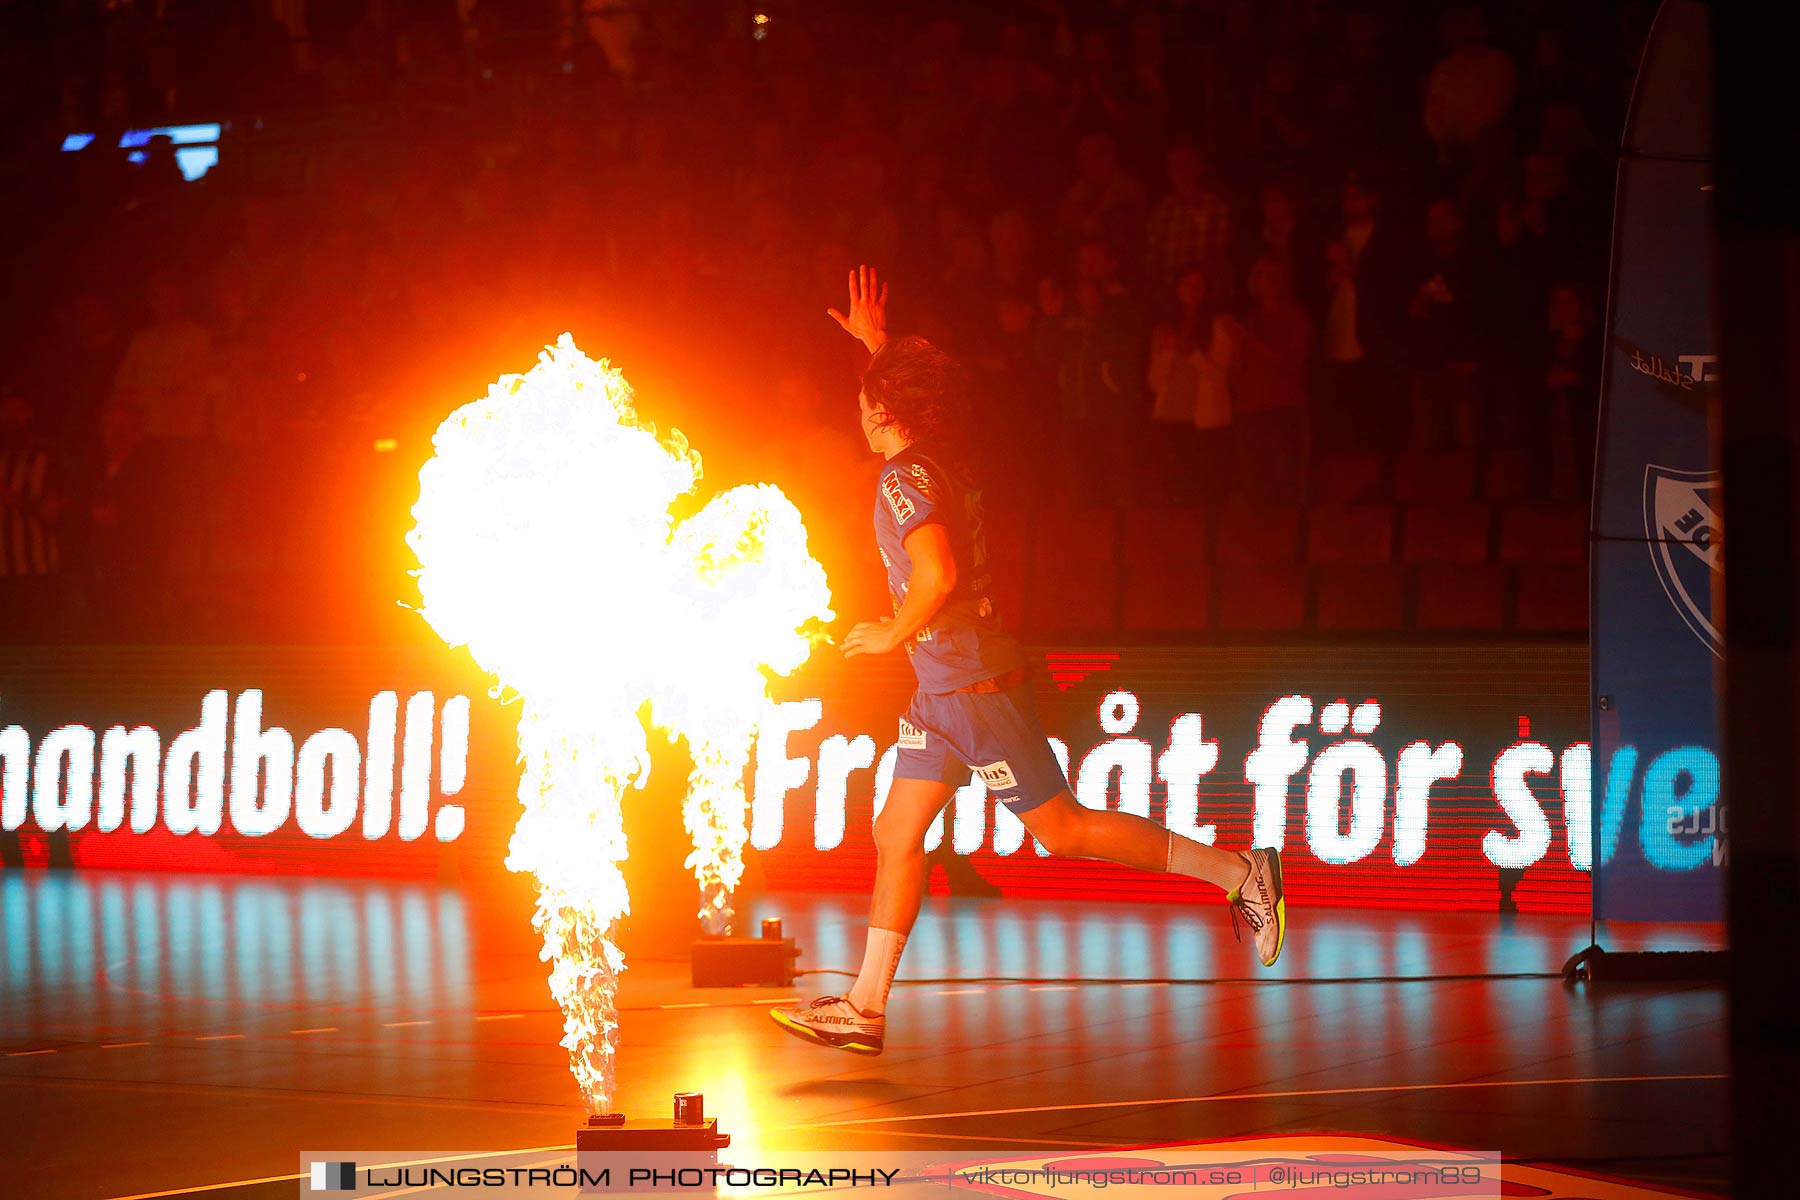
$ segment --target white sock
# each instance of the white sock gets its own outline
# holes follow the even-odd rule
[[[1199,866],[1200,859],[1198,844],[1188,839],[1178,836],[1171,832],[1168,838],[1168,855],[1166,871],[1194,878],[1204,878]]]
[[[873,1016],[882,1014],[906,941],[906,935],[892,930],[869,927],[864,961],[858,975],[847,996],[851,1004],[863,1014]]]

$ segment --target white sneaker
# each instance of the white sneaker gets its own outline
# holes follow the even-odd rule
[[[775,1008],[770,1010],[771,1018],[785,1030],[806,1041],[863,1055],[880,1055],[884,1044],[885,1014],[863,1014],[849,1003],[847,997],[827,996],[813,1000],[808,1007],[796,1009]]]
[[[1285,905],[1279,849],[1261,848],[1241,853],[1249,867],[1248,877],[1226,897],[1232,913],[1233,932],[1242,940],[1237,923],[1240,914],[1253,931],[1255,946],[1260,960],[1265,967],[1274,965],[1282,949],[1285,932]]]

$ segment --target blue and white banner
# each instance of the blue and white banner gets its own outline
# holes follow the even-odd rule
[[[1628,117],[1619,171],[1594,508],[1592,655],[1595,829],[1594,912],[1599,920],[1716,920],[1723,917],[1726,812],[1720,784],[1715,673],[1724,652],[1715,600],[1722,577],[1721,522],[1708,418],[1719,376],[1712,319],[1715,274],[1710,155],[1710,62],[1707,12],[1693,0],[1665,0],[1649,40]]]

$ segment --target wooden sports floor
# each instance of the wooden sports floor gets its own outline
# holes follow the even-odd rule
[[[702,1091],[741,1162],[772,1151],[936,1152],[967,1160],[1003,1157],[1132,1158],[1218,1141],[1340,1135],[1503,1154],[1508,1163],[1636,1182],[1640,1191],[1595,1182],[1564,1195],[1722,1193],[1727,1174],[1725,993],[1714,985],[1569,986],[1556,977],[1564,958],[1587,943],[1588,924],[1570,918],[1297,910],[1281,963],[1265,972],[1232,936],[1224,907],[932,898],[910,943],[890,1008],[886,1053],[869,1059],[816,1048],[782,1033],[764,1014],[769,1004],[843,989],[846,975],[804,974],[791,989],[692,989],[684,943],[639,947],[625,974],[616,1106],[625,1113],[667,1116],[675,1091]],[[559,1153],[583,1118],[533,934],[517,904],[485,904],[455,888],[415,883],[17,872],[0,873],[0,1151],[7,1164],[5,1195],[55,1200],[199,1193],[225,1198],[303,1195],[302,1157],[310,1152]],[[802,969],[853,969],[860,961],[864,901],[840,896],[760,897],[744,924],[778,914],[804,950]]]

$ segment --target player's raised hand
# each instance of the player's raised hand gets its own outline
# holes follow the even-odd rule
[[[888,290],[886,285],[879,282],[875,268],[863,265],[849,273],[849,315],[832,308],[827,312],[845,331],[858,338],[872,354],[887,342],[885,311]]]

